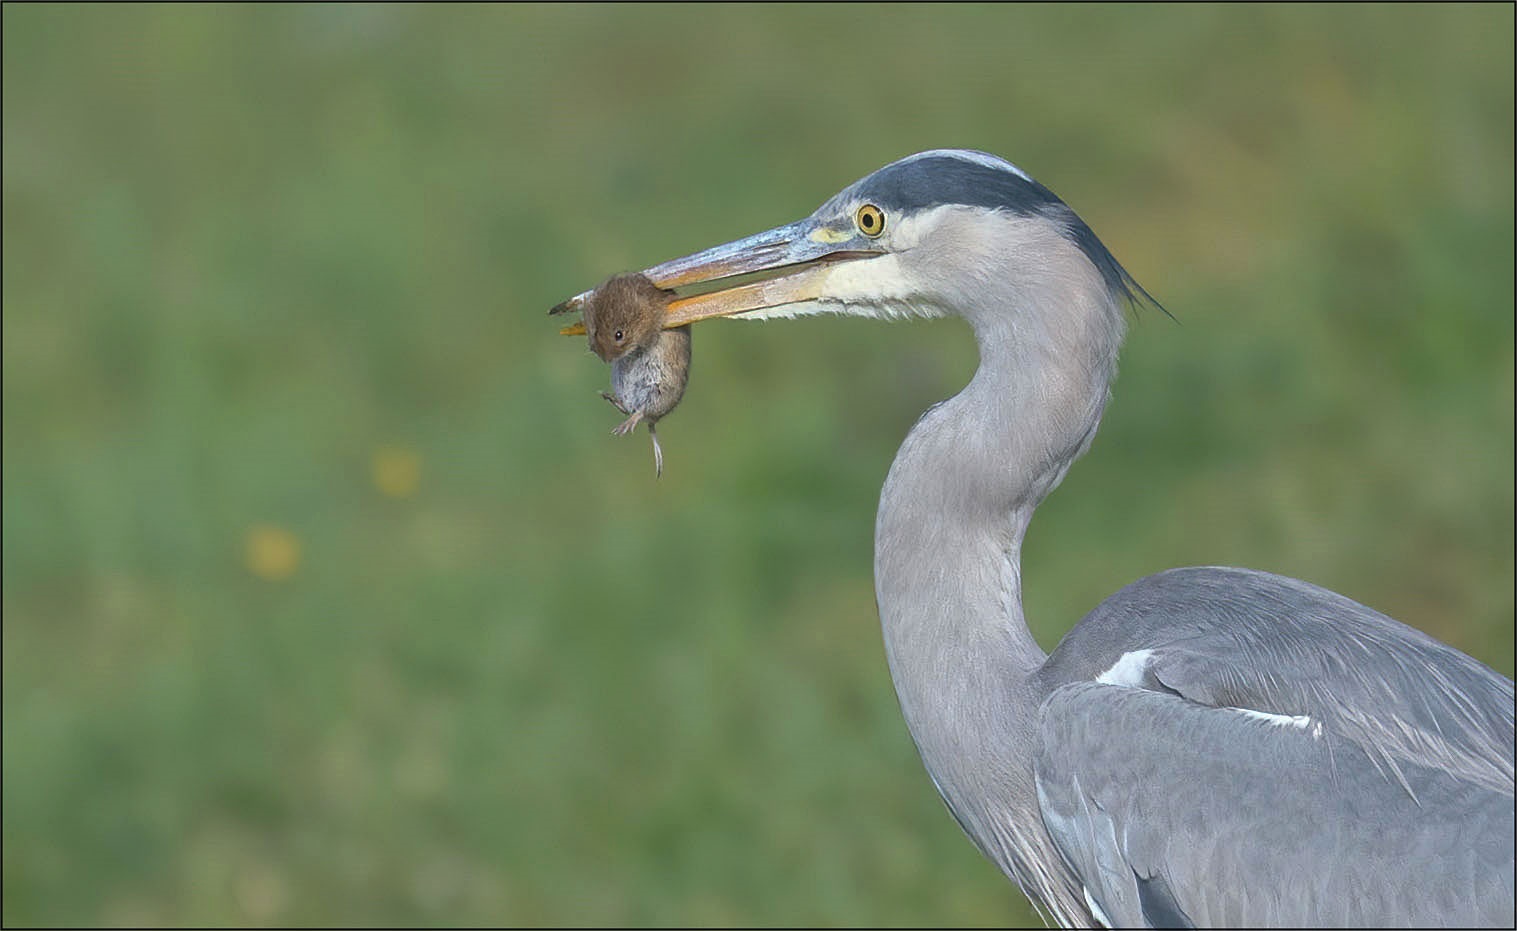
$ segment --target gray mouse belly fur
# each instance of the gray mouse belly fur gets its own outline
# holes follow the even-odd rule
[[[627,413],[641,412],[645,420],[652,422],[666,415],[676,407],[682,396],[688,379],[692,340],[689,327],[664,330],[658,340],[642,351],[616,360],[612,366],[612,388]]]

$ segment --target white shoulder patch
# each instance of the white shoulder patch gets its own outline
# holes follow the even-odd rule
[[[1095,678],[1098,683],[1125,687],[1139,687],[1148,663],[1153,654],[1152,650],[1146,649],[1125,653],[1114,663],[1112,667]]]
[[[1284,715],[1258,711],[1253,709],[1233,707],[1229,707],[1225,710],[1240,712],[1251,719],[1261,721],[1275,727],[1290,727],[1302,730],[1310,730],[1313,737],[1320,737],[1322,733],[1321,724],[1312,720],[1308,715]]]
[[[1123,653],[1111,667],[1097,676],[1095,681],[1101,684],[1132,688],[1141,687],[1143,678],[1154,652],[1151,648]],[[1306,715],[1286,715],[1239,707],[1225,706],[1221,710],[1240,713],[1250,719],[1277,727],[1287,727],[1310,732],[1314,738],[1321,738],[1323,731],[1322,724]]]

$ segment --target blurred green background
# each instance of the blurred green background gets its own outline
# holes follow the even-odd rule
[[[1027,608],[1046,647],[1103,597],[1140,575],[1182,564],[1237,564],[1302,576],[1391,614],[1513,672],[1513,7],[1415,7],[145,7],[4,7],[4,920],[5,924],[1011,924],[1034,920],[1023,899],[964,839],[931,788],[901,722],[879,642],[871,579],[873,509],[894,450],[919,412],[967,382],[976,356],[962,324],[834,320],[701,326],[687,401],[661,428],[669,466],[655,483],[647,438],[611,439],[606,370],[543,311],[602,278],[801,217],[844,184],[913,150],[958,145],[1004,154],[1061,194],[1180,321],[1138,313],[1101,437],[1034,522],[1026,554]]]

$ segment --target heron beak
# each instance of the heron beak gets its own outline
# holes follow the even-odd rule
[[[666,289],[697,288],[741,276],[763,275],[757,280],[719,285],[715,288],[677,297],[668,306],[665,328],[681,327],[697,321],[817,300],[831,267],[838,263],[880,255],[883,251],[840,248],[853,239],[851,231],[834,231],[811,220],[803,220],[650,267],[641,272],[657,286]],[[550,315],[582,310],[592,291],[586,291],[550,309]],[[564,335],[583,335],[583,324],[574,324],[559,331]]]

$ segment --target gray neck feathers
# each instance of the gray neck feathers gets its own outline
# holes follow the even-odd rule
[[[1120,303],[1086,256],[1048,223],[991,217],[986,222],[1017,223],[1017,236],[966,236],[963,245],[947,242],[938,255],[923,255],[917,275],[936,277],[941,306],[967,318],[975,332],[982,362],[970,384],[956,396],[928,411],[912,429],[897,455],[883,489],[876,527],[876,591],[890,668],[906,720],[930,773],[956,815],[988,855],[1051,904],[1063,898],[1048,875],[1028,875],[1024,849],[1047,838],[1018,836],[1028,829],[990,806],[1016,807],[1024,816],[1036,809],[1031,767],[1032,717],[1042,696],[1034,694],[1030,676],[1046,658],[1028,629],[1021,605],[1020,548],[1033,511],[1091,442],[1106,401],[1124,325]],[[1010,242],[999,256],[974,255],[964,244]],[[965,270],[988,268],[1005,276],[989,281]]]

